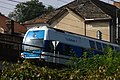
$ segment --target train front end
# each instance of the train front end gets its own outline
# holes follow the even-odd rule
[[[41,53],[42,55],[43,44],[44,46],[43,41],[44,43],[45,30],[40,30],[42,29],[38,30],[40,29],[31,29],[27,31],[26,35],[25,35],[23,40],[22,49],[21,58],[26,59],[39,59],[42,57]]]

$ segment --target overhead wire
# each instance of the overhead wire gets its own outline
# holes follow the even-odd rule
[[[9,1],[17,3],[22,3],[22,2],[14,0],[7,0]]]
[[[7,0],[9,1],[17,3],[25,3],[23,2],[22,2],[14,0]],[[45,3],[44,2],[45,5],[50,6],[49,4]],[[54,7],[55,7],[55,6],[54,5]]]
[[[16,5],[8,3],[1,1],[0,2],[2,3],[13,6],[17,6]]]
[[[2,8],[9,9],[10,10],[14,10],[12,9],[7,7],[1,6],[0,6]]]

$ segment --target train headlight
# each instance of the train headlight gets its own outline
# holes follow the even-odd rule
[[[42,52],[41,57],[42,58],[44,59],[45,57],[45,52]]]
[[[21,58],[24,58],[24,54],[22,52],[21,54]]]

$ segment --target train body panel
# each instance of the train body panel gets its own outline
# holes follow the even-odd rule
[[[24,58],[30,59],[34,59],[38,58],[39,59],[43,59],[48,62],[52,62],[56,63],[65,64],[73,55],[73,53],[76,54],[77,57],[81,57],[84,50],[93,50],[93,51],[95,54],[100,52],[104,50],[107,46],[108,44],[114,50],[119,50],[119,46],[117,44],[109,43],[105,41],[99,40],[92,38],[81,35],[79,35],[71,33],[57,29],[46,27],[48,26],[41,26],[39,27],[35,27],[27,31],[25,35],[23,40],[23,44],[29,44],[27,45],[23,45],[22,50],[23,48],[23,53],[21,53],[21,57]],[[53,45],[53,42],[59,42],[55,45]],[[34,46],[29,46],[32,45]]]
[[[72,34],[64,33],[53,30],[48,30],[49,39],[47,40],[58,41],[61,43],[72,45],[81,47],[90,48],[89,41],[86,39],[80,36],[76,36]],[[85,43],[84,44],[84,42],[85,42]]]

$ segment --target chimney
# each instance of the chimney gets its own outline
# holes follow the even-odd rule
[[[13,34],[14,32],[14,21],[10,19],[7,19],[6,22],[6,30],[8,34]]]

